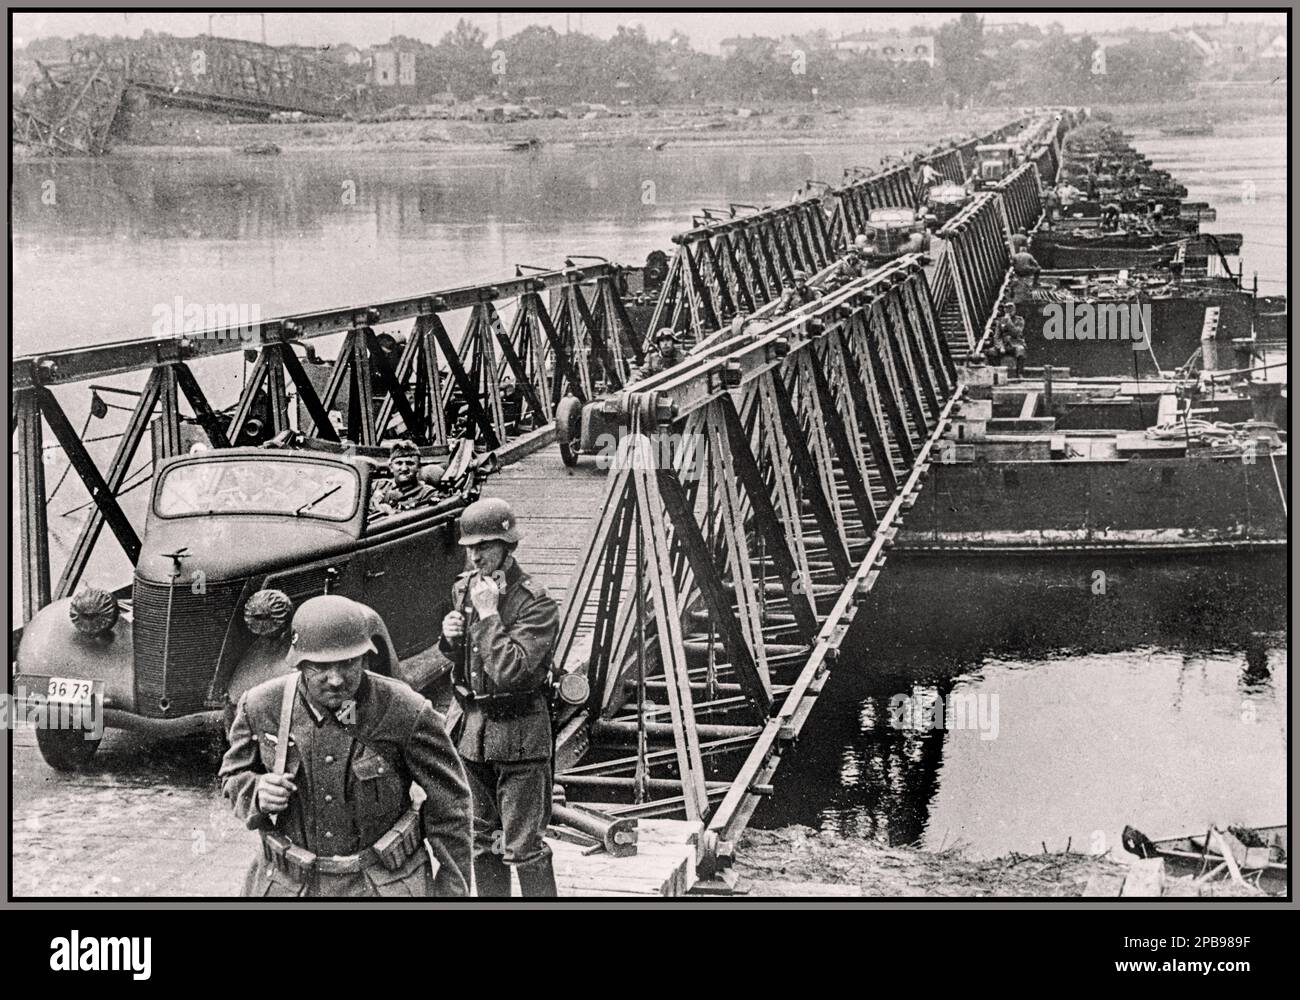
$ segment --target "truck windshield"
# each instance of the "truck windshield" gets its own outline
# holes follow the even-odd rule
[[[360,479],[352,469],[323,463],[291,460],[219,459],[182,464],[168,469],[157,489],[155,509],[160,517],[174,517],[198,514],[272,514],[321,518],[329,520],[348,520],[356,510]]]

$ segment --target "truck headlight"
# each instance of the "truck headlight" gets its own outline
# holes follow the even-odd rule
[[[69,616],[75,628],[80,632],[87,635],[98,635],[112,631],[120,615],[120,608],[114,595],[107,591],[96,588],[86,588],[74,596],[69,607]]]
[[[264,589],[256,592],[246,602],[243,614],[244,622],[249,631],[258,636],[266,636],[274,634],[282,630],[288,622],[293,613],[293,605],[291,599],[281,591],[273,589]]]

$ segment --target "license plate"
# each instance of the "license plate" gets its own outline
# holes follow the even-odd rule
[[[103,682],[94,680],[52,677],[47,680],[46,695],[49,702],[71,703],[90,702],[103,694]]]

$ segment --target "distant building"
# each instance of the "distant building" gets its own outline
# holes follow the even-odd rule
[[[419,41],[398,36],[386,43],[370,47],[360,65],[367,86],[378,106],[389,107],[399,104],[426,104],[434,93],[444,90],[447,86],[435,59],[433,46]]]
[[[403,97],[413,97],[417,91],[428,88],[431,64],[428,46],[391,43],[375,46],[371,50],[369,82],[377,88],[398,88],[411,92]]]
[[[861,32],[842,37],[832,42],[832,48],[840,58],[850,58],[854,56],[868,56],[895,62],[925,62],[933,68],[936,61],[934,36],[888,34]]]

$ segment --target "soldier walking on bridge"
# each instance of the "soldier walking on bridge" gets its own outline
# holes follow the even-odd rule
[[[235,814],[262,835],[263,849],[248,874],[242,895],[303,897],[467,896],[471,854],[470,793],[463,767],[448,736],[444,717],[405,683],[367,670],[367,658],[379,654],[375,636],[383,628],[369,608],[339,595],[323,595],[304,602],[294,615],[288,661],[293,671],[252,688],[239,700],[219,776]],[[426,798],[417,810],[409,794],[412,782],[421,786]],[[435,878],[425,848],[426,839],[439,865]]]
[[[468,549],[473,569],[459,576],[452,588],[453,610],[445,616],[438,651],[451,665],[455,696],[447,721],[470,780],[473,803],[473,869],[478,897],[510,897],[510,867],[515,866],[523,897],[549,897],[557,895],[550,850],[543,837],[551,816],[553,739],[550,712],[552,656],[559,626],[558,605],[520,567],[513,555],[520,538],[514,513],[505,501],[491,497],[471,504],[462,515],[460,544]]]

